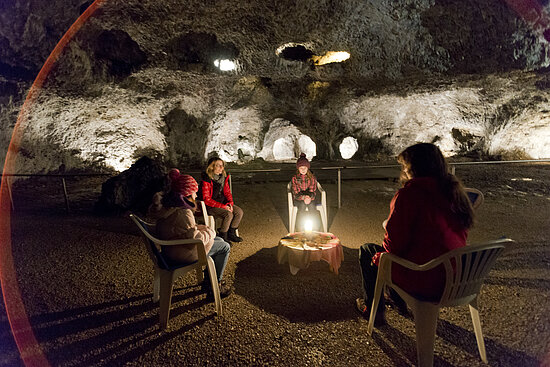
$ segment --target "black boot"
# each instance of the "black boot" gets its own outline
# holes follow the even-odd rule
[[[218,234],[225,242],[229,242],[228,237],[228,232],[221,232],[221,229]]]
[[[227,234],[227,238],[232,242],[242,242],[243,240],[241,237],[237,236],[236,232],[237,228],[229,228],[229,230]]]

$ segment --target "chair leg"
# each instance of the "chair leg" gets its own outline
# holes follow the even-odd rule
[[[174,273],[169,271],[160,271],[160,306],[159,313],[160,325],[161,329],[165,329],[168,323],[171,304],[171,300],[173,288]]]
[[[324,232],[328,232],[327,218],[327,214],[323,207],[322,209],[321,207],[320,213],[322,222],[323,230]]]
[[[215,303],[215,309],[218,316],[222,316],[222,307],[218,281],[217,279],[217,275],[214,262],[210,256],[207,256],[207,267],[209,276],[214,297]]]
[[[160,297],[160,277],[159,270],[156,268],[155,268],[153,284],[153,302],[158,302]]]
[[[484,363],[488,363],[484,341],[480,320],[479,311],[477,301],[477,297],[469,303],[469,307],[472,320],[478,348],[480,355],[481,359]]]
[[[199,284],[203,282],[204,281],[204,277],[203,272],[201,267],[197,267],[196,269],[196,273],[197,281]]]
[[[289,231],[290,233],[294,233],[295,231],[295,226],[297,214],[297,207],[293,206],[291,212],[291,214],[289,220]]]
[[[416,333],[418,367],[429,367],[433,366],[434,343],[438,316],[439,314],[439,308],[425,303],[420,304],[415,307],[412,307],[414,316]]]
[[[384,287],[384,282],[378,278],[375,287],[373,302],[372,302],[367,331],[369,335],[372,335],[376,313]]]

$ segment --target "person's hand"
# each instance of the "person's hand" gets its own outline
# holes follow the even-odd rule
[[[378,266],[380,258],[380,256],[381,256],[383,252],[377,252],[377,254],[376,252],[372,258],[372,263],[377,266]]]
[[[306,196],[304,200],[304,203],[307,205],[309,205],[311,202],[312,201],[310,197],[308,196]]]
[[[228,211],[233,212],[233,209],[232,205],[227,205],[226,208]]]

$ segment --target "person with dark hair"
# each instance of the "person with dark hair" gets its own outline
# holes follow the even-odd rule
[[[373,300],[380,255],[384,252],[389,252],[417,264],[423,264],[453,249],[466,246],[468,230],[472,227],[474,216],[472,206],[462,185],[455,176],[449,173],[446,161],[438,147],[432,144],[421,143],[410,146],[400,153],[397,159],[402,166],[401,179],[403,186],[391,200],[389,218],[383,223],[386,230],[382,246],[374,244],[365,244],[360,249],[359,259],[361,270],[363,289],[363,298],[356,299],[356,308],[367,319],[370,315],[370,309]],[[406,269],[395,263],[392,269],[392,277],[395,283],[408,292],[428,300],[437,300],[441,297],[444,285],[445,275],[443,268],[439,266],[427,272],[418,272]],[[381,297],[374,322],[376,327],[385,324],[385,311],[384,297]],[[390,290],[390,297],[401,313],[407,312],[406,304],[395,292]]]
[[[222,223],[218,233],[224,240],[234,242],[241,242],[244,240],[236,234],[244,213],[240,207],[234,204],[232,193],[229,184],[229,176],[225,170],[225,164],[223,160],[217,157],[209,158],[207,167],[201,178],[201,186],[199,198],[206,204],[208,214],[221,219]]]
[[[159,193],[155,194],[153,201],[148,211],[148,217],[156,220],[156,232],[158,237],[163,240],[186,239],[198,239],[202,240],[207,254],[214,262],[220,287],[220,296],[225,297],[231,293],[231,289],[222,282],[223,274],[229,257],[230,247],[228,243],[221,238],[216,236],[214,230],[205,225],[196,224],[194,214],[196,207],[195,201],[198,188],[198,184],[192,176],[183,174],[176,169],[171,169],[168,175],[170,180],[170,189],[166,195]],[[162,246],[161,251],[169,263],[191,263],[198,260],[198,256],[195,246],[189,245],[178,245],[176,246]],[[207,292],[208,299],[214,299],[208,274],[206,268],[202,285],[202,289]]]
[[[301,153],[296,163],[297,170],[295,175],[291,178],[291,189],[294,207],[295,205],[298,210],[297,216],[302,217],[307,210],[310,216],[314,216],[318,212],[316,208],[316,204],[315,200],[317,191],[317,182],[316,178],[310,169],[310,163],[305,154],[306,153]],[[304,221],[300,220],[297,222],[301,223]]]

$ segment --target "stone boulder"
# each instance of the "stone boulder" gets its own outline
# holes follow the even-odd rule
[[[118,175],[107,180],[102,186],[102,193],[95,206],[95,213],[102,215],[119,215],[129,211],[135,211],[141,213],[145,213],[155,192],[165,190],[167,181],[164,169],[160,164],[147,157],[142,157],[129,168]]]

